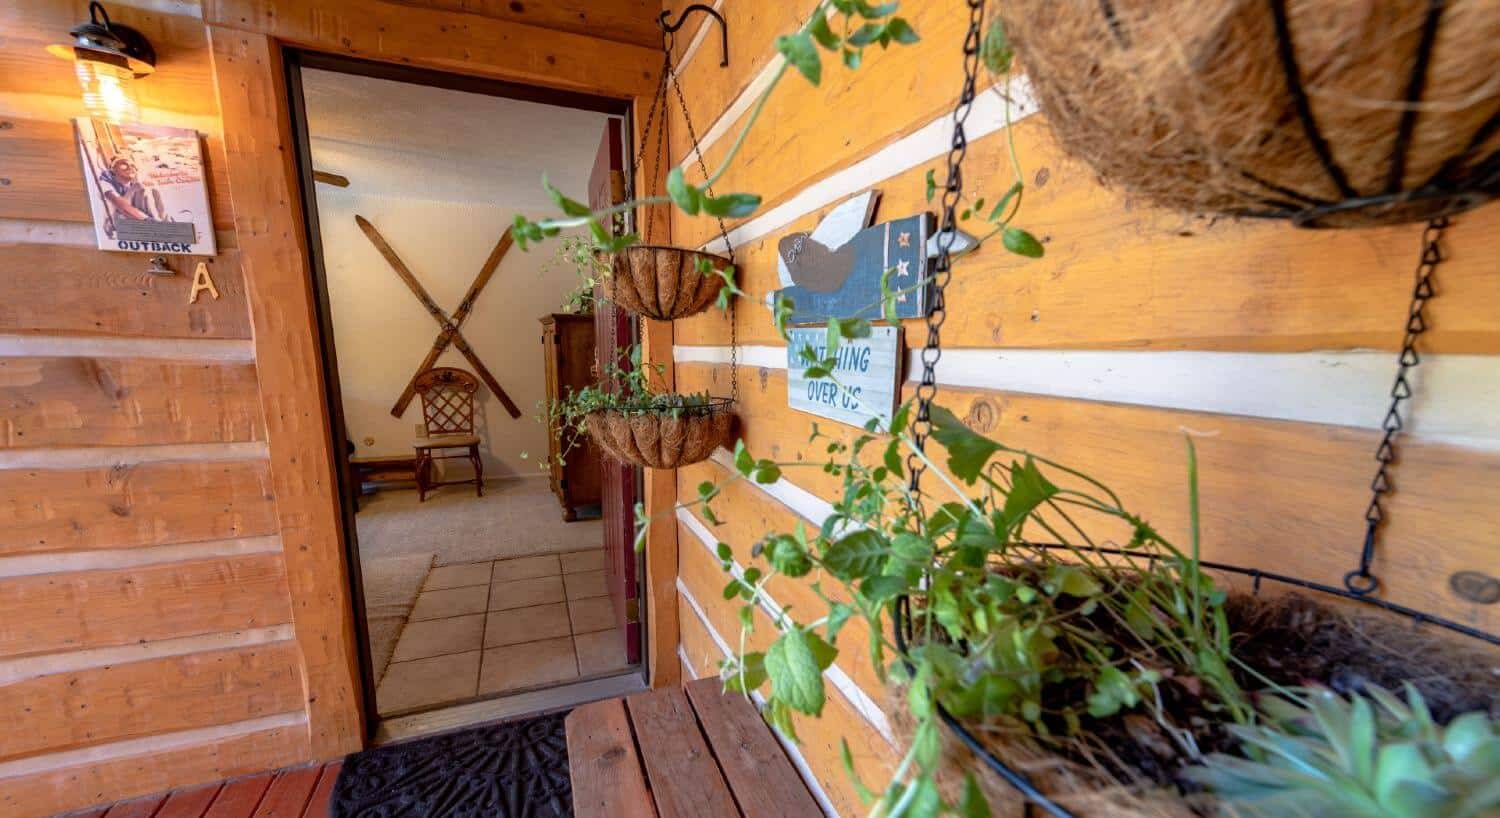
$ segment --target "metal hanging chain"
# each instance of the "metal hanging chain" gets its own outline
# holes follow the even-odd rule
[[[1370,571],[1385,515],[1382,499],[1392,488],[1388,466],[1397,459],[1394,439],[1404,426],[1400,412],[1402,403],[1412,397],[1413,392],[1408,376],[1409,371],[1421,363],[1415,344],[1427,328],[1425,306],[1435,293],[1431,279],[1437,266],[1443,259],[1440,242],[1443,231],[1450,223],[1448,217],[1439,217],[1430,221],[1422,233],[1422,248],[1415,274],[1415,281],[1396,375],[1390,393],[1391,402],[1382,422],[1383,435],[1374,455],[1379,465],[1370,485],[1372,496],[1365,514],[1366,532],[1358,568],[1345,575],[1343,584],[1352,594],[1363,596],[1376,591],[1381,583]]]
[[[984,0],[965,0],[969,9],[970,20],[963,46],[964,64],[964,83],[953,114],[954,126],[951,144],[947,159],[947,176],[942,199],[942,221],[937,237],[938,253],[933,266],[930,309],[926,318],[927,339],[920,356],[923,371],[916,390],[917,410],[910,427],[915,449],[925,452],[925,442],[931,431],[930,409],[937,391],[936,368],[941,356],[941,329],[946,317],[944,292],[951,276],[951,249],[955,239],[963,184],[961,166],[968,149],[965,127],[975,96],[983,22]],[[924,469],[921,459],[913,452],[907,458],[911,492],[916,495]]]
[[[666,55],[664,77],[671,75],[670,84],[676,94],[690,141],[691,149],[697,160],[698,166],[705,182],[704,189],[709,196],[713,195],[712,185],[708,184],[709,174],[698,138],[691,119],[680,84],[677,80],[671,61],[671,33],[664,31],[664,51]],[[737,355],[737,307],[735,299],[730,298],[729,315],[731,335],[731,401],[738,401]],[[716,217],[726,256],[730,262],[738,280],[738,269],[733,247],[729,239],[726,225],[723,216]]]

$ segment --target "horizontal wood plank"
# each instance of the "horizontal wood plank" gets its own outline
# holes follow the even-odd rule
[[[154,818],[201,818],[223,788],[223,784],[215,783],[199,787],[178,790],[170,794]]]
[[[275,773],[267,773],[225,783],[222,791],[202,818],[250,818],[275,777]]]
[[[113,741],[239,721],[297,710],[303,705],[299,653],[295,643],[288,641],[246,648],[236,648],[106,666],[30,679],[0,687],[0,761],[25,755],[74,749]]]
[[[736,801],[746,818],[823,818],[823,813],[755,707],[741,695],[722,692],[722,683],[717,679],[710,678],[687,684],[685,690],[722,771],[734,794]]]
[[[50,220],[73,222],[93,222],[88,193],[89,180],[85,179],[72,121],[68,119],[30,119],[17,117],[6,119],[13,127],[0,130],[0,155],[6,156],[6,168],[11,184],[0,187],[0,218],[27,219],[46,218]],[[218,140],[205,138],[200,143],[209,193],[209,205],[214,228],[232,229],[233,215],[222,170],[222,145]]]
[[[579,818],[651,818],[656,816],[622,698],[582,705],[566,715],[565,726],[574,813]]]
[[[1377,433],[1373,431],[956,388],[943,390],[938,401],[982,432],[1013,446],[1043,454],[1102,480],[1173,542],[1188,543],[1185,430],[1197,431],[1204,558],[1283,572],[1336,585],[1356,563],[1362,542]],[[1388,517],[1374,565],[1386,598],[1493,631],[1499,611],[1459,599],[1449,587],[1449,576],[1460,570],[1493,571],[1492,544],[1500,539],[1500,520],[1487,511],[1500,505],[1500,455],[1406,442],[1391,473],[1395,490],[1386,503]],[[755,456],[821,462],[822,447],[806,444],[814,418],[787,408],[784,373],[769,372],[760,378],[741,378],[740,414],[744,440]],[[811,468],[789,470],[789,480],[826,499],[840,496],[839,480]],[[687,393],[704,389],[713,381],[712,366],[677,366],[678,388]],[[859,433],[852,428],[823,422],[819,428],[843,439]],[[1120,530],[1094,530],[1096,536],[1119,537]]]
[[[660,47],[661,32],[655,21],[661,4],[646,0],[551,0],[539,3],[524,3],[511,0],[388,0],[398,5],[420,8],[463,12],[528,24],[533,26],[651,47]]]
[[[179,361],[125,358],[0,357],[0,448],[28,448],[246,442],[265,439],[255,368],[252,363]]]
[[[8,613],[0,625],[0,657],[15,657],[269,626],[292,621],[284,560],[280,554],[263,554],[151,566],[127,570],[19,577],[0,580],[0,609]]]
[[[719,678],[720,663],[725,657],[685,597],[677,592],[678,618],[680,625],[680,647],[691,671],[689,675],[691,679]],[[685,541],[689,546],[691,541]]]
[[[0,779],[0,813],[10,818],[41,818],[94,804],[110,802],[178,787],[189,787],[301,762],[310,756],[305,723],[262,730],[203,743],[166,747],[158,751],[105,760],[31,775]],[[227,795],[232,783],[220,797]]]
[[[188,338],[250,339],[247,296],[235,249],[221,250],[217,257],[170,257],[167,264],[178,274],[164,277],[146,272],[146,255],[102,252],[89,247],[25,243],[0,243],[0,332],[86,334]],[[196,303],[188,303],[195,268],[198,261],[206,262],[221,298],[201,295]]]
[[[660,63],[660,50],[444,9],[420,9],[392,4],[341,0],[291,6],[271,0],[207,0],[204,4],[204,20],[211,25],[266,34],[285,42],[373,59],[483,75],[546,87],[623,98],[654,93]]]
[[[301,818],[304,808],[309,800],[321,774],[321,766],[307,766],[279,772],[271,784],[253,815],[256,818]]]
[[[714,756],[709,749],[685,693],[679,687],[669,687],[630,696],[625,700],[633,730],[660,818],[698,818],[702,816],[736,816],[740,814]]]
[[[264,460],[214,462],[150,462],[89,469],[0,469],[0,554],[13,554],[158,545],[276,534],[275,505]]]
[[[1029,182],[1019,223],[1047,241],[1047,256],[1029,261],[989,245],[958,262],[948,291],[943,340],[948,347],[1171,349],[1286,351],[1364,348],[1393,350],[1399,347],[1419,249],[1421,225],[1314,234],[1274,222],[1221,220],[1211,223],[1134,205],[1101,187],[1082,168],[1065,160],[1037,117],[1019,124],[1016,137]],[[1443,241],[1447,257],[1434,277],[1439,294],[1428,307],[1430,330],[1420,342],[1426,352],[1500,354],[1500,328],[1487,306],[1500,301],[1500,278],[1492,274],[1489,249],[1500,239],[1500,208],[1485,208],[1456,216]],[[784,235],[813,229],[831,204],[736,249],[740,286],[748,293],[738,314],[740,344],[781,343],[761,303],[777,287],[777,243]],[[876,219],[883,220],[932,209],[926,201],[925,176],[929,170],[942,174],[939,157],[888,179],[869,181],[883,196]],[[722,314],[713,310],[676,322],[675,339],[681,345],[728,344],[730,331]],[[971,143],[968,162],[1000,178],[1008,178],[1005,137],[997,132]],[[907,321],[907,343],[916,349],[926,337],[920,321]]]

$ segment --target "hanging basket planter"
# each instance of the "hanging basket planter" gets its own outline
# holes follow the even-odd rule
[[[654,406],[609,408],[596,411],[586,415],[585,423],[590,437],[599,447],[616,460],[654,469],[672,469],[705,461],[716,448],[728,442],[734,420],[732,400],[725,398],[709,398],[706,403],[670,408]]]
[[[718,272],[731,268],[732,262],[723,256],[666,246],[636,245],[615,253],[612,262],[612,272],[603,282],[606,298],[636,315],[658,320],[673,320],[697,314],[714,304],[726,280]]]
[[[1375,689],[1389,691],[1406,704],[1408,682],[1438,725],[1448,725],[1461,714],[1478,713],[1489,719],[1500,718],[1500,682],[1492,673],[1500,638],[1452,621],[1300,579],[1206,562],[1205,567],[1254,577],[1253,592],[1232,594],[1223,608],[1235,641],[1236,671],[1247,688],[1270,681],[1287,689],[1308,688],[1307,696],[1337,697],[1340,702]],[[1184,818],[1230,814],[1273,815],[1279,811],[1227,812],[1216,796],[1202,790],[1206,771],[1187,749],[1204,754],[1233,753],[1241,738],[1225,725],[1231,723],[1200,696],[1199,680],[1185,678],[1160,684],[1155,717],[1136,711],[1082,722],[1089,741],[1039,742],[1010,725],[940,713],[949,734],[937,778],[945,790],[958,793],[971,772],[996,815],[1033,814],[1069,818]],[[918,642],[911,605],[900,605],[893,618],[896,643],[904,646]],[[1306,590],[1371,604],[1342,609],[1305,595]],[[1298,592],[1262,596],[1262,581],[1287,584]],[[1079,706],[1079,701],[1043,700],[1043,709]],[[1128,638],[1111,647],[1129,654]],[[1413,617],[1430,627],[1418,628]]]
[[[1337,3],[1308,0],[1214,3],[1180,0],[1159,3],[1047,2],[1043,0],[1006,0],[996,6],[1053,134],[1069,154],[1088,163],[1106,182],[1159,206],[1186,211],[1288,219],[1305,227],[1359,227],[1423,221],[1477,207],[1500,193],[1500,86],[1493,67],[1500,63],[1500,6],[1488,0],[1430,3],[1425,0],[1355,0]]]

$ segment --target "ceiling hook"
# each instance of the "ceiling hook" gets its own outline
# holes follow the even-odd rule
[[[716,19],[720,25],[721,31],[721,50],[722,54],[721,67],[727,67],[729,63],[728,58],[728,46],[727,23],[721,14],[711,6],[699,3],[695,3],[686,7],[679,16],[675,23],[667,22],[671,15],[670,10],[662,10],[658,22],[663,31],[664,39],[668,38],[682,27],[690,14],[695,11],[702,11]]]

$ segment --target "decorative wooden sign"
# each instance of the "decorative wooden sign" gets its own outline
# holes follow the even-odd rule
[[[893,326],[875,326],[867,338],[842,340],[836,353],[837,364],[830,378],[806,378],[803,373],[808,366],[800,351],[809,345],[820,359],[824,356],[826,333],[824,328],[791,328],[788,350],[788,401],[791,408],[862,428],[872,418],[878,418],[883,428],[888,425],[898,404],[903,354],[901,329]]]
[[[779,267],[785,287],[778,292],[792,300],[795,308],[790,320],[791,324],[824,323],[830,317],[880,317],[881,283],[885,270],[893,270],[889,285],[893,291],[917,287],[896,297],[896,314],[902,318],[923,317],[929,311],[928,286],[918,286],[928,274],[927,247],[932,221],[930,214],[917,214],[867,227],[878,195],[873,190],[844,202],[829,213],[811,233],[794,233],[783,237],[778,244]]]

